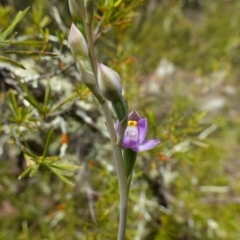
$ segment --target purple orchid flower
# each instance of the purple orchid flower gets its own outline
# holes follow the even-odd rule
[[[149,150],[157,146],[160,142],[161,141],[153,139],[151,140],[145,140],[146,135],[148,130],[148,123],[146,118],[141,118],[137,112],[137,111],[133,110],[128,116],[128,124],[124,134],[122,143],[122,147],[132,149],[133,151],[140,152]],[[116,128],[117,133],[119,130],[119,121],[117,121]]]

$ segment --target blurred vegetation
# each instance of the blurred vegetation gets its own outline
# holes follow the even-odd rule
[[[95,25],[96,49],[99,60],[111,66],[120,73],[130,109],[135,109],[149,120],[149,136],[162,140],[160,147],[148,152],[139,154],[129,200],[129,213],[126,240],[172,240],[209,239],[236,240],[240,235],[239,224],[240,196],[239,173],[240,111],[239,104],[240,14],[240,2],[236,0],[228,1],[153,0],[111,1],[98,0],[96,4]],[[90,93],[82,84],[66,42],[67,35],[72,21],[68,10],[67,1],[12,1],[4,0],[0,6],[0,162],[0,239],[16,240],[95,239],[116,239],[118,223],[118,197],[117,181],[105,127],[98,105]]]

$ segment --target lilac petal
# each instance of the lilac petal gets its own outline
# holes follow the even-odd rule
[[[144,119],[140,119],[138,122],[138,144],[141,144],[144,140],[146,136],[148,129],[148,122],[146,118],[142,118]]]
[[[142,144],[136,147],[132,148],[133,152],[134,151],[140,152],[149,150],[157,146],[160,142],[159,140],[145,140]]]
[[[133,148],[138,146],[139,145],[138,142],[138,131],[137,127],[132,127],[128,126],[125,132],[123,139],[122,146],[126,148]]]
[[[138,113],[136,112],[138,111],[133,110],[128,116],[128,120],[130,120],[137,121],[137,122],[141,119]]]
[[[138,144],[137,141],[132,139],[128,137],[124,137],[122,144],[122,147],[127,148],[136,148]]]

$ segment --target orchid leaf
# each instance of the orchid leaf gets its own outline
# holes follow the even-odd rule
[[[131,177],[134,167],[136,160],[137,154],[138,153],[129,148],[126,149],[124,149],[124,153],[123,156],[125,171],[127,179],[129,180],[129,177]]]

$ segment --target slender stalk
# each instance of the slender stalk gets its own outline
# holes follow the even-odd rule
[[[113,123],[108,105],[107,101],[103,101],[105,102],[100,103],[106,122],[108,130],[110,137],[114,158],[117,174],[119,187],[120,199],[120,216],[118,232],[118,240],[124,240],[125,236],[126,225],[127,215],[128,191],[127,180],[125,173],[124,167],[121,147],[120,146],[116,144],[116,135]],[[87,22],[84,22],[84,23],[89,50],[89,53],[93,71],[96,79],[96,81],[98,77],[98,73],[97,62],[94,50],[93,39],[91,24]]]
[[[109,109],[107,103],[102,105],[102,109],[107,123],[108,129],[110,135],[111,143],[113,151],[118,179],[119,188],[120,196],[120,217],[118,233],[118,240],[124,240],[125,234],[127,215],[128,191],[127,182],[127,181],[123,164],[123,160],[122,156],[121,147],[117,145],[116,144],[116,136],[115,131]]]

